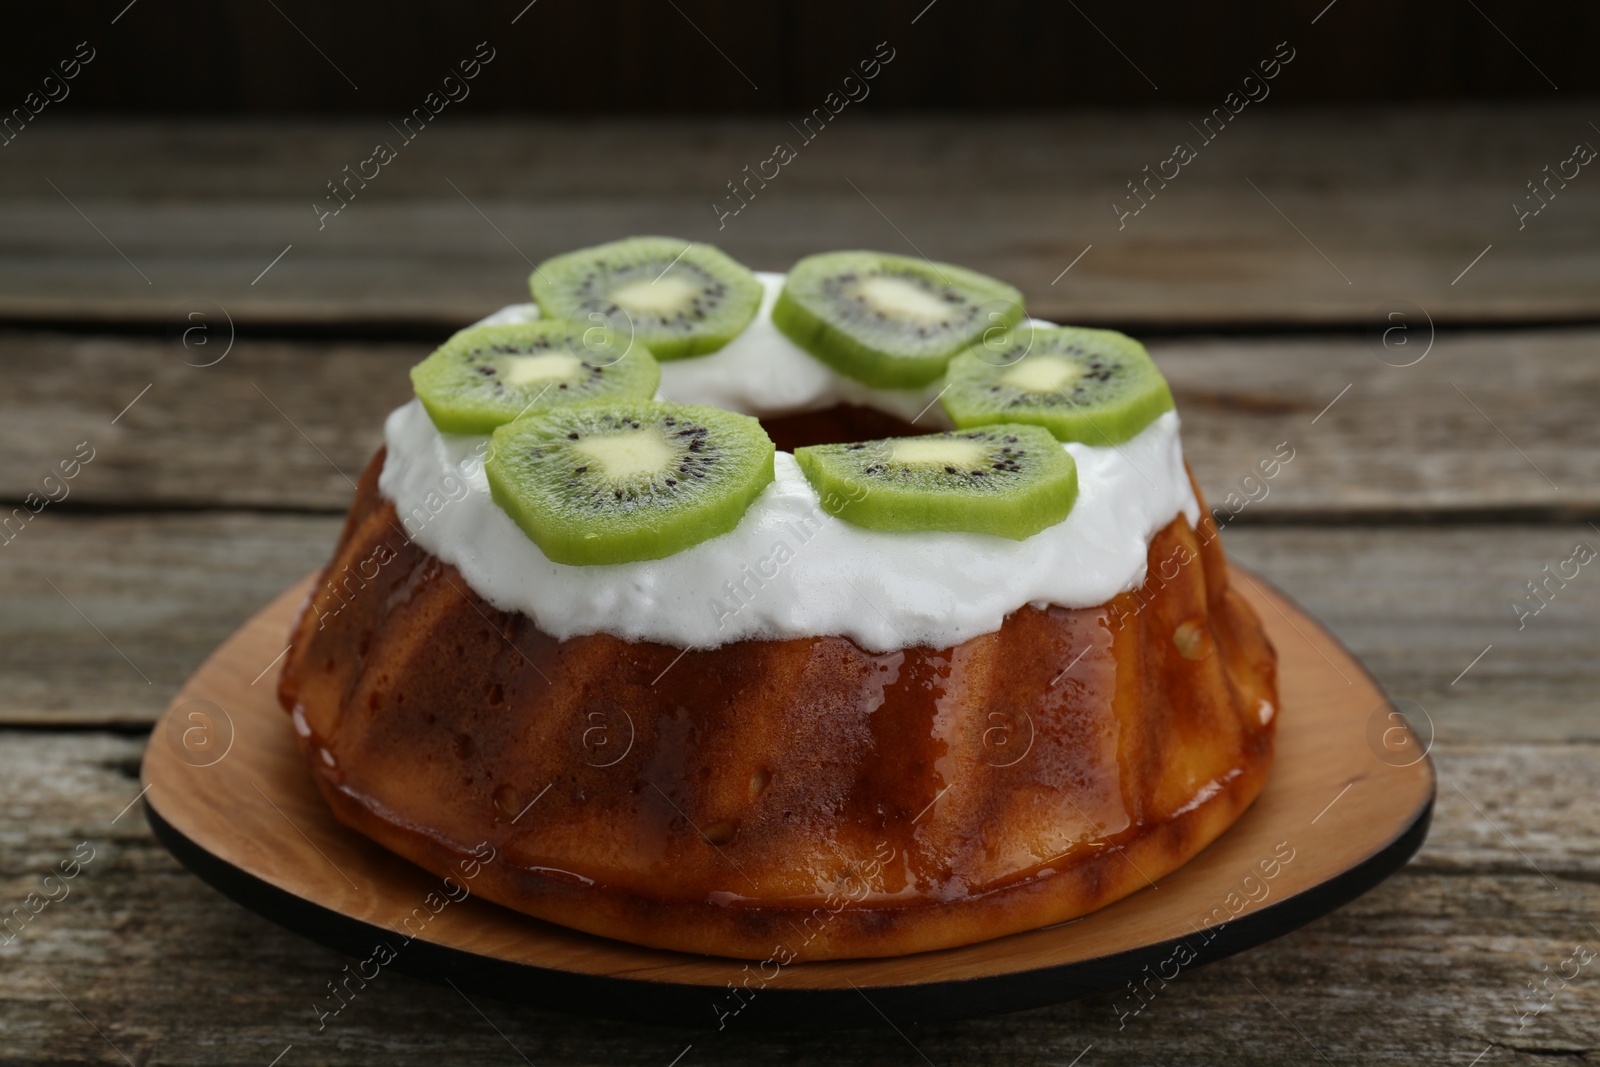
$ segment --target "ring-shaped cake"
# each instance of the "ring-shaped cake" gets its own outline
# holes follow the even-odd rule
[[[278,690],[317,784],[340,821],[442,877],[472,866],[471,892],[543,920],[652,947],[776,962],[895,955],[961,945],[1073,919],[1153,883],[1218,837],[1260,793],[1271,761],[1277,699],[1275,655],[1253,610],[1229,587],[1222,549],[1183,460],[1176,412],[1166,410],[1124,441],[1059,445],[1076,466],[1076,496],[1066,517],[1022,538],[950,529],[872,529],[840,516],[795,458],[794,448],[952,430],[939,401],[946,378],[906,387],[870,385],[823,362],[773,321],[785,276],[760,274],[761,300],[746,323],[713,351],[661,362],[658,403],[714,406],[757,418],[776,446],[770,477],[727,531],[661,557],[585,566],[553,561],[502,504],[487,474],[498,436],[441,431],[420,399],[397,409],[360,484],[336,550],[295,626]],[[539,305],[513,305],[484,321],[489,326],[541,321]]]

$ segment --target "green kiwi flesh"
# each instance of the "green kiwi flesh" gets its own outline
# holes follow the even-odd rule
[[[765,290],[752,272],[711,245],[667,237],[634,237],[560,255],[542,262],[530,277],[530,290],[544,317],[567,322],[579,331],[598,324],[645,345],[658,360],[680,359],[717,351],[743,331],[755,315]]]
[[[1046,429],[1023,425],[998,425],[920,436],[803,447],[794,452],[801,469],[818,494],[825,510],[856,525],[883,531],[966,531],[1022,540],[1064,520],[1072,509],[1078,490],[1076,462]]]
[[[867,251],[849,251],[814,255],[801,260],[792,268],[772,312],[773,324],[800,347],[843,374],[877,388],[914,388],[937,380],[953,355],[992,331],[1005,331],[1025,318],[1020,291],[1006,284],[964,268],[914,258]]]
[[[1119,444],[1132,438],[1174,405],[1170,389],[1142,344],[1116,331],[1068,327],[1041,327],[1014,332],[1003,343],[972,346],[951,360],[941,404],[959,428],[1001,423],[1024,423],[1045,427],[1060,440],[1099,446]]]
[[[774,446],[756,419],[712,407],[644,401],[608,401],[550,409],[497,428],[485,470],[494,500],[553,562],[575,565],[612,564],[663,558],[734,529],[752,502],[774,478]]]
[[[610,398],[651,398],[659,383],[659,368],[646,347],[636,344],[625,348],[610,332],[596,329],[575,337],[558,323],[537,321],[528,323],[485,325],[462,330],[410,371],[414,390],[439,431],[462,434],[487,434],[522,415],[552,407]]]

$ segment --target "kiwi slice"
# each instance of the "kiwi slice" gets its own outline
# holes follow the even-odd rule
[[[600,324],[646,345],[658,360],[671,360],[709,353],[722,348],[749,325],[762,301],[763,287],[750,271],[714,247],[670,237],[634,237],[557,256],[541,263],[529,278],[532,294],[544,316],[571,323],[580,329]]]
[[[887,531],[977,531],[1020,541],[1067,518],[1078,492],[1076,462],[1047,431],[1035,426],[1000,425],[928,435],[804,447],[794,451],[798,463],[828,512],[860,526]]]
[[[570,334],[559,322],[538,321],[526,323],[480,326],[461,331],[410,371],[414,390],[437,427],[447,433],[486,434],[526,413],[551,407],[611,397],[652,398],[659,381],[659,368],[648,350],[640,343],[629,346],[606,330],[591,330],[579,335]]]
[[[751,503],[774,478],[774,446],[756,419],[712,407],[619,399],[557,408],[520,418],[495,430],[486,472],[493,498],[552,561],[576,565],[607,564],[662,558],[734,529]]]
[[[1129,440],[1175,404],[1168,385],[1142,344],[1116,331],[1070,327],[1038,328],[1014,334],[998,344],[973,345],[950,362],[942,405],[959,428],[999,423],[1026,423],[1046,427],[1060,440],[1095,445],[1113,445]]]
[[[964,268],[907,257],[866,251],[847,251],[810,256],[795,264],[771,313],[775,326],[799,346],[843,374],[878,388],[912,388],[937,380],[952,356],[990,331],[1005,331],[1025,318],[1021,293],[1011,286]]]

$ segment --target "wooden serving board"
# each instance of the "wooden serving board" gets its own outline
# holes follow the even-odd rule
[[[507,999],[588,1015],[685,1026],[817,1029],[900,1025],[1014,1011],[1104,991],[1122,990],[1125,1010],[1139,1007],[1132,983],[1152,992],[1205,963],[1279,936],[1365,892],[1410,859],[1426,835],[1436,787],[1426,739],[1411,731],[1357,661],[1319,624],[1280,593],[1235,566],[1232,580],[1260,614],[1280,655],[1281,706],[1276,761],[1264,793],[1231,829],[1194,859],[1156,884],[1077,921],[965,947],[896,958],[765,965],[644,948],[547,924],[474,897],[445,903],[440,880],[339,824],[321,801],[274,694],[290,621],[313,581],[310,577],[286,591],[218,648],[181,690],[153,731],[143,762],[146,814],[158,838],[193,872],[245,907],[353,957],[351,975],[392,967]]]

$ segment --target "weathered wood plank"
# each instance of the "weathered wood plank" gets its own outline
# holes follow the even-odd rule
[[[1600,513],[1600,427],[1591,415],[1600,407],[1600,329],[1440,333],[1424,360],[1411,367],[1386,366],[1361,338],[1154,339],[1150,345],[1176,390],[1188,457],[1214,503],[1223,504],[1233,491],[1240,524],[1275,515],[1326,518],[1505,511],[1591,517]],[[206,368],[186,365],[220,356],[223,347],[191,348],[160,340],[0,332],[0,448],[10,459],[0,472],[0,498],[18,501],[85,440],[97,456],[70,486],[70,501],[127,506],[235,506],[343,510],[351,496],[351,483],[380,441],[384,415],[411,395],[406,369],[429,351],[429,345],[239,341],[222,361]],[[1292,451],[1294,459],[1264,485],[1242,484],[1263,462]],[[1407,344],[1384,353],[1393,363],[1416,357],[1429,343],[1424,324]]]
[[[1066,1064],[1093,1044],[1080,1063],[1311,1063],[1464,1064],[1487,1050],[1483,1063],[1540,1063],[1556,1055],[1585,1059],[1600,1053],[1600,986],[1591,963],[1557,993],[1549,1009],[1519,1025],[1519,1014],[1535,1006],[1528,988],[1559,970],[1577,945],[1600,946],[1591,918],[1600,904],[1593,799],[1575,805],[1569,782],[1593,779],[1600,750],[1592,746],[1445,744],[1437,753],[1447,780],[1462,782],[1468,796],[1443,788],[1431,836],[1418,860],[1372,893],[1306,928],[1232,959],[1177,976],[1136,1015],[1131,997],[1110,995],[1016,1015],[881,1032],[757,1035],[595,1022],[458,993],[397,974],[382,975],[319,1034],[310,1007],[347,961],[233,906],[176,865],[153,841],[135,810],[115,818],[139,790],[133,773],[143,741],[98,734],[10,734],[0,748],[0,836],[7,844],[4,902],[13,907],[83,841],[95,850],[67,897],[45,907],[0,954],[8,974],[0,998],[6,1035],[0,1063],[120,1062],[109,1042],[133,1062],[265,1064],[294,1045],[282,1062],[494,1062],[664,1064],[693,1045],[680,1063],[893,1063],[981,1063]],[[1314,827],[1295,847],[1315,848]]]
[[[0,184],[0,319],[181,320],[180,301],[211,298],[242,322],[381,322],[457,326],[522,293],[530,260],[631,232],[671,232],[715,242],[758,268],[781,269],[803,254],[838,247],[877,247],[962,263],[1019,284],[1039,315],[1101,324],[1368,323],[1383,299],[1416,299],[1441,322],[1594,318],[1600,310],[1597,204],[1582,175],[1551,189],[1539,214],[1519,221],[1513,201],[1537,207],[1526,187],[1595,136],[1579,104],[1297,111],[1270,99],[1245,110],[1208,144],[1196,129],[1203,112],[1111,112],[1012,118],[893,119],[846,112],[809,143],[783,119],[489,123],[445,115],[407,144],[385,120],[254,124],[41,122],[10,150]],[[762,187],[752,178],[740,215],[728,185],[758,171],[782,141],[798,154]],[[328,184],[354,174],[378,142],[392,142],[398,157],[333,200]],[[1181,141],[1199,150],[1188,166],[1163,165]],[[1130,192],[1150,169],[1178,176]],[[1453,281],[1491,243],[1495,247],[1458,282]]]
[[[1578,542],[1600,551],[1600,538],[1587,526],[1492,526],[1233,529],[1223,536],[1231,557],[1292,595],[1354,652],[1390,696],[1414,715],[1419,706],[1440,738],[1600,739],[1600,715],[1595,714],[1600,672],[1593,653],[1600,629],[1600,576],[1584,565],[1564,589],[1557,580],[1540,589],[1547,605],[1528,591],[1527,582],[1541,582],[1571,557]]]
[[[1591,514],[1600,503],[1600,430],[1591,414],[1600,404],[1600,367],[1594,360],[1600,332],[1589,330],[1493,333],[1440,333],[1427,351],[1427,331],[1419,328],[1404,348],[1383,349],[1359,339],[1221,339],[1153,341],[1150,347],[1172,383],[1184,425],[1184,449],[1214,506],[1237,491],[1240,522],[1259,506],[1262,515],[1322,517],[1510,509]],[[1296,458],[1264,487],[1244,482],[1279,443],[1287,443]]]
[[[1588,525],[1351,528],[1263,527],[1230,529],[1223,537],[1231,555],[1302,602],[1363,660],[1391,696],[1421,705],[1441,738],[1600,739],[1594,694],[1600,691],[1600,665],[1592,654],[1600,631],[1600,580],[1587,565],[1563,588],[1550,584],[1550,603],[1521,627],[1512,605],[1538,606],[1524,584],[1559,568],[1579,540],[1600,550],[1600,538]],[[47,512],[0,553],[0,723],[148,723],[214,646],[288,584],[324,562],[338,533],[338,518],[256,514],[62,515]]]
[[[285,587],[327,560],[340,527],[335,517],[233,514],[182,514],[151,517],[63,517],[46,513],[0,552],[0,618],[5,637],[0,643],[0,722],[149,724],[213,647]]]
[[[0,412],[0,435],[11,461],[3,474],[4,496],[18,502],[28,490],[43,492],[41,480],[87,440],[96,456],[69,485],[68,502],[145,506],[246,506],[343,511],[353,495],[353,483],[382,440],[383,416],[412,396],[407,370],[432,348],[415,344],[313,344],[239,341],[221,362],[203,368],[185,364],[221,356],[222,348],[196,355],[178,344],[114,337],[0,334]]]

